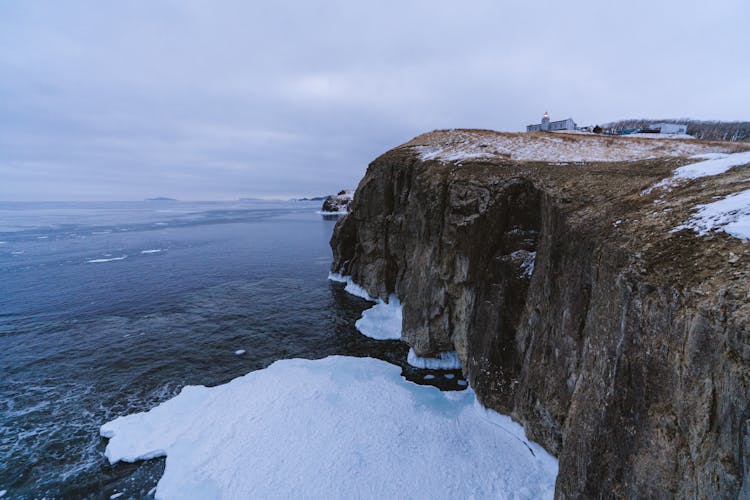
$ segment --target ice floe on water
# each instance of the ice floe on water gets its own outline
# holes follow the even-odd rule
[[[363,312],[361,318],[354,324],[358,331],[368,337],[379,340],[397,340],[401,339],[402,315],[402,306],[396,294],[391,294],[387,302],[370,296],[364,288],[354,282],[350,277],[335,273],[330,273],[327,279],[346,284],[345,291],[356,296],[376,303],[373,307]]]
[[[94,259],[87,260],[87,263],[103,263],[107,262],[118,261],[126,259],[129,256],[125,255],[124,255],[122,256],[108,258],[104,258]]]
[[[234,354],[240,356],[240,355],[244,355],[246,352],[247,351],[243,349],[239,349],[235,351],[234,350]]]
[[[433,387],[416,385],[403,380],[400,367],[376,359],[335,356],[319,360],[286,359],[217,387],[187,386],[177,396],[146,412],[118,418],[101,426],[101,435],[110,438],[105,453],[110,462],[133,461],[166,455],[166,468],[155,493],[158,498],[465,498],[552,498],[558,462],[537,444],[527,441],[522,427],[506,417],[480,407],[471,390],[444,393]]]
[[[380,300],[371,308],[363,312],[360,319],[356,321],[355,326],[359,332],[368,337],[379,340],[400,340],[402,331],[402,307],[400,302],[395,295],[391,295],[388,302]]]
[[[160,249],[151,249],[143,250],[139,253],[144,254],[152,254],[164,252],[167,249],[163,249],[159,248]]]
[[[687,223],[677,227],[675,231],[683,229],[692,229],[700,235],[705,235],[717,230],[723,231],[736,238],[750,240],[750,189],[726,197],[715,202],[697,206],[698,210]]]
[[[463,368],[457,354],[455,351],[445,352],[441,352],[434,358],[419,357],[411,347],[407,356],[408,364],[417,368],[425,369],[448,370],[457,370]]]

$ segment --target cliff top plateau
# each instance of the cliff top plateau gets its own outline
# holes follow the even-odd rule
[[[560,459],[555,495],[559,498],[750,498],[750,204],[750,144],[551,133],[501,133],[474,129],[425,133],[373,160],[356,191],[349,213],[338,221],[331,241],[334,257],[332,271],[348,276],[371,296],[386,300],[395,293],[404,308],[401,337],[421,357],[456,351],[465,375],[483,405],[512,416],[524,425],[528,435]]]

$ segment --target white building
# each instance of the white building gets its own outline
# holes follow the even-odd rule
[[[672,123],[657,123],[649,126],[649,131],[653,131],[662,134],[687,134],[687,125],[684,125]]]
[[[546,111],[543,116],[540,124],[527,125],[527,132],[538,131],[550,131],[573,130],[577,129],[576,123],[570,118],[558,121],[550,121],[549,115]]]

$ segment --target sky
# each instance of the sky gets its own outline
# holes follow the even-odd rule
[[[0,0],[0,201],[99,200],[136,200],[160,196],[189,200],[217,200],[256,197],[282,198],[321,195],[356,186],[374,157],[422,133],[436,129],[467,128],[521,131],[548,110],[553,120],[572,117],[580,126],[640,117],[750,120],[750,3],[745,0],[515,1],[298,1],[210,0],[77,1]]]

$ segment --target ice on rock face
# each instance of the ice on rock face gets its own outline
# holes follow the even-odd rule
[[[402,307],[400,302],[395,295],[391,295],[387,303],[379,299],[376,305],[362,313],[362,317],[355,323],[355,327],[365,336],[378,340],[400,340],[402,331]]]
[[[350,294],[364,299],[369,301],[376,302],[377,300],[371,297],[364,288],[353,282],[350,276],[344,276],[340,274],[336,273],[329,273],[328,279],[332,281],[338,282],[346,284],[345,291]]]
[[[179,395],[146,412],[118,418],[102,426],[101,435],[110,438],[105,454],[111,463],[166,455],[166,468],[155,493],[158,498],[455,498],[552,498],[558,462],[539,446],[526,440],[522,427],[503,416],[477,406],[472,390],[444,393],[433,387],[416,385],[403,380],[400,367],[376,359],[335,356],[320,360],[283,360],[217,387],[185,387]]]
[[[407,354],[407,363],[412,366],[423,369],[450,370],[462,369],[462,366],[457,354],[455,351],[445,352],[438,353],[437,357],[433,358],[428,358],[417,356],[412,347]]]
[[[346,284],[345,291],[356,296],[376,303],[373,307],[363,312],[362,317],[354,324],[358,331],[368,337],[379,340],[397,340],[401,339],[402,315],[402,307],[398,298],[394,295],[390,296],[388,302],[371,297],[364,288],[354,282],[350,277],[335,273],[330,273],[327,279]]]

